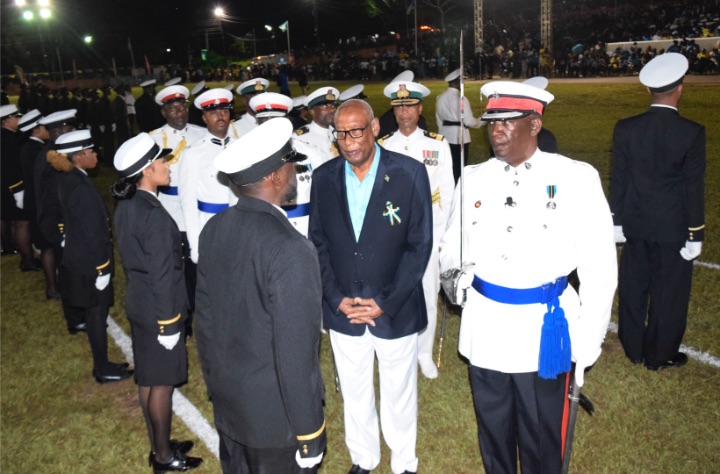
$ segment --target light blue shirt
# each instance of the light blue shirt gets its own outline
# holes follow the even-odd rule
[[[349,162],[345,161],[345,167],[346,189],[348,205],[355,236],[357,242],[359,239],[367,208],[371,196],[380,159],[380,147],[375,143],[375,154],[369,171],[362,181],[359,180],[353,171]]]

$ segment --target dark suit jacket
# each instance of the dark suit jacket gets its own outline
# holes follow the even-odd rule
[[[63,298],[69,299],[72,306],[91,307],[100,304],[112,304],[112,283],[102,291],[97,291],[94,285],[96,278],[101,275],[111,274],[113,269],[113,257],[108,215],[103,200],[88,176],[78,169],[74,168],[69,172],[60,173],[59,188],[59,200],[63,216],[65,243],[61,265],[63,272],[61,282]]]
[[[326,448],[323,408],[324,391],[318,356],[320,334],[321,294],[320,274],[316,251],[311,243],[295,230],[283,213],[268,203],[240,195],[238,204],[209,219],[200,236],[195,315],[195,334],[204,377],[214,407],[215,423],[218,430],[241,444],[260,449],[297,447],[304,457],[316,457]]]
[[[626,236],[658,242],[681,242],[704,239],[702,230],[694,230],[704,225],[704,177],[706,165],[706,144],[705,127],[680,116],[677,111],[664,107],[651,107],[645,113],[621,120],[616,124],[613,139],[613,155],[610,203],[615,225],[621,225]]]
[[[158,334],[171,335],[180,331],[187,316],[187,293],[185,285],[181,235],[173,219],[155,196],[139,189],[131,199],[119,201],[114,216],[114,229],[127,282],[125,300],[125,307],[128,318],[137,323],[158,331]]]
[[[395,339],[419,332],[428,324],[422,285],[422,278],[432,250],[432,215],[429,179],[424,165],[406,156],[381,149],[380,162],[359,239],[356,243],[348,206],[345,181],[345,160],[341,157],[331,160],[313,172],[309,232],[310,237],[317,247],[322,272],[324,301],[323,308],[324,321],[328,328],[349,335],[361,335],[365,330],[366,325],[354,325],[337,309],[344,297],[372,298],[385,313],[375,320],[377,326],[368,328],[375,336],[386,339]],[[383,215],[389,205],[398,209],[397,213],[401,220],[392,225],[389,217]]]

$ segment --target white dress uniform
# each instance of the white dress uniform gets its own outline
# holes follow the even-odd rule
[[[438,133],[444,136],[450,144],[457,145],[461,144],[460,137],[460,90],[450,87],[437,97],[436,104],[436,121],[438,129]],[[471,140],[468,128],[479,128],[483,125],[480,119],[474,117],[470,104],[467,98],[463,96],[464,106],[464,122],[465,126],[463,134],[463,143],[468,144]]]
[[[233,138],[236,139],[246,134],[258,126],[257,121],[255,117],[246,112],[237,120],[231,123],[229,134],[233,135]]]
[[[428,317],[428,327],[419,334],[418,349],[418,357],[428,356],[432,359],[433,346],[437,321],[437,303],[440,286],[439,248],[441,239],[445,231],[450,210],[452,205],[453,193],[455,184],[452,169],[452,159],[449,145],[443,136],[423,130],[418,127],[411,135],[405,136],[399,131],[394,132],[380,139],[378,143],[388,150],[407,155],[426,165],[432,193],[433,225],[433,250],[427,268],[423,277],[423,285]]]
[[[318,156],[320,161],[324,163],[338,156],[339,152],[337,148],[333,134],[334,127],[323,128],[313,121],[307,125],[295,130],[293,138],[293,143],[302,142],[312,148]]]
[[[569,274],[576,268],[581,283],[579,296],[569,285],[559,299],[569,326],[573,359],[591,365],[599,356],[609,320],[617,281],[617,266],[611,214],[596,170],[588,164],[537,149],[528,161],[514,168],[495,158],[484,163],[466,168],[464,190],[464,261],[475,264],[475,277],[493,284],[516,289],[535,288]],[[537,372],[542,324],[547,308],[545,304],[508,304],[492,301],[469,287],[462,317],[458,349],[474,366],[506,373]],[[460,199],[458,186],[447,230],[441,242],[441,271],[460,267]]]
[[[189,145],[203,137],[207,130],[195,125],[189,124],[182,130],[178,130],[166,124],[164,126],[148,133],[161,148],[171,148],[173,157],[170,162],[170,184],[159,188],[158,199],[174,220],[181,232],[185,232],[186,230],[184,219],[182,212],[178,190],[180,170],[180,161],[184,156],[184,151]]]
[[[297,180],[297,198],[294,204],[290,205],[283,205],[282,208],[287,215],[290,222],[300,233],[306,237],[308,236],[310,197],[313,170],[324,163],[319,155],[314,148],[310,148],[307,144],[297,140],[294,134],[291,140],[293,148],[299,153],[305,154],[307,158],[300,162],[294,164]]]
[[[235,140],[230,133],[223,139],[217,138],[207,130],[205,135],[187,148],[180,163],[179,195],[189,244],[191,259],[196,264],[198,260],[198,246],[200,231],[211,217],[237,202],[237,197],[232,190],[226,176],[218,171],[213,164],[214,158]]]

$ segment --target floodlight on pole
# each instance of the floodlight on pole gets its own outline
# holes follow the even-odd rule
[[[217,17],[222,17],[224,16],[224,12],[223,8],[219,7],[216,7],[214,10],[214,15]]]
[[[51,16],[51,10],[47,8],[41,8],[39,12],[41,18],[45,19],[49,19]]]
[[[27,4],[26,0],[15,0],[15,5],[18,7],[23,7]]]
[[[266,30],[270,32],[272,32],[273,28],[272,26],[266,24],[265,27]]]
[[[38,6],[43,7],[49,7],[50,5],[50,1],[48,0],[38,0]]]
[[[91,44],[93,41],[93,37],[90,35],[85,35],[84,38],[84,42],[87,44]]]
[[[22,13],[22,15],[23,19],[27,21],[31,21],[34,19],[34,15],[32,11],[28,10],[27,10]]]

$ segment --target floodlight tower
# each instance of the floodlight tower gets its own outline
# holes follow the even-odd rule
[[[483,0],[474,0],[474,20],[475,34],[474,38],[475,40],[475,55],[481,52],[483,48],[484,35],[483,32]]]
[[[553,0],[541,0],[541,36],[542,46],[544,46],[546,50],[553,51],[553,34],[552,11]]]

